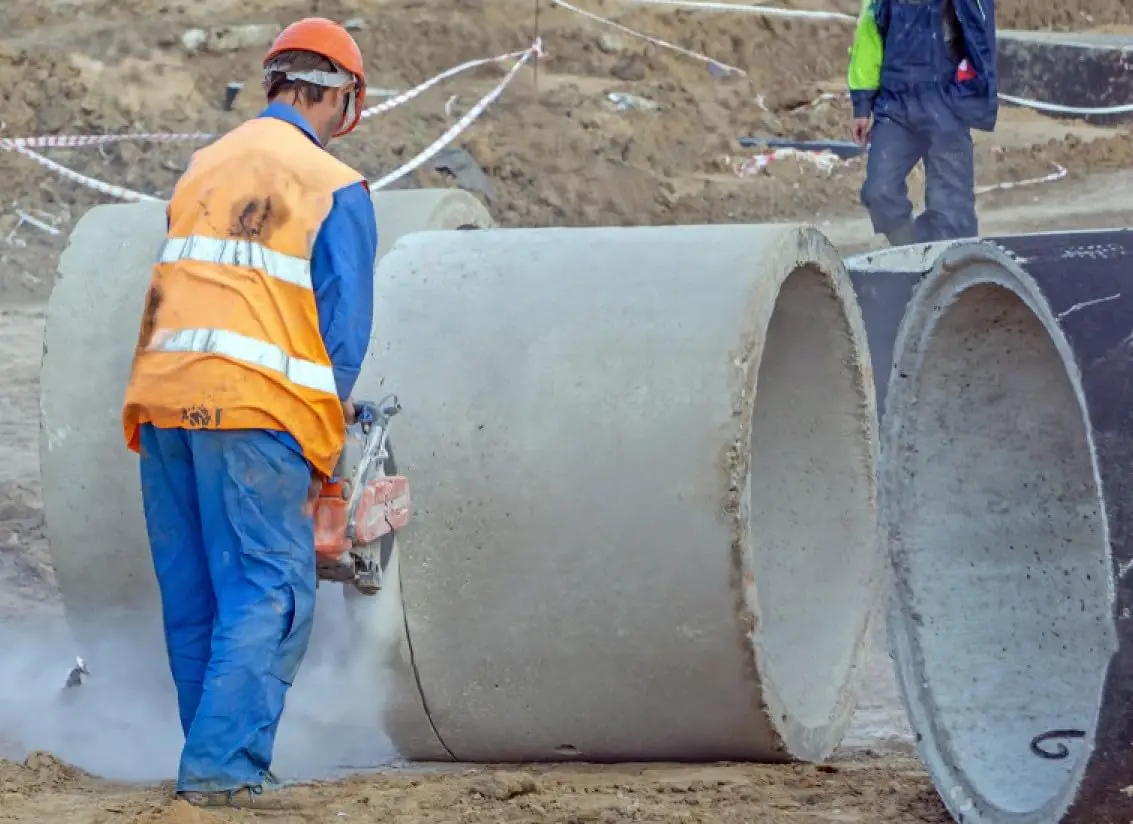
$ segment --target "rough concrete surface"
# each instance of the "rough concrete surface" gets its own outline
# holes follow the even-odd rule
[[[467,192],[456,189],[424,189],[415,190],[380,192],[373,197],[376,221],[379,228],[378,258],[383,257],[401,237],[411,232],[425,230],[442,230],[481,229],[494,225],[490,213],[481,201]]]
[[[847,276],[834,250],[816,232],[787,226],[498,230],[469,235],[421,233],[402,239],[377,269],[375,341],[356,393],[397,392],[407,410],[394,433],[400,468],[414,478],[416,521],[400,540],[401,584],[417,679],[437,735],[451,754],[462,761],[775,759],[826,757],[838,743],[852,713],[880,569],[874,524],[872,379],[862,324]]]
[[[1127,521],[1129,476],[1128,411],[1131,397],[1127,330],[1133,299],[1127,292],[1129,266],[1133,263],[1133,231],[1035,235],[962,244],[947,250],[915,292],[900,330],[883,428],[882,521],[892,553],[897,595],[888,626],[898,675],[922,757],[956,820],[983,824],[1128,821],[1133,814],[1129,747],[1133,701],[1128,676],[1133,644],[1126,627],[1131,592],[1124,578],[1133,556]]]

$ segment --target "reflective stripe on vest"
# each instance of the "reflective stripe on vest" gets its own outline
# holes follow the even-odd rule
[[[158,263],[168,264],[188,260],[202,263],[227,265],[257,269],[278,280],[306,289],[312,289],[310,261],[273,250],[253,241],[240,239],[221,239],[197,235],[188,237],[169,238],[162,247]]]
[[[151,351],[210,354],[216,354],[282,374],[293,384],[309,389],[337,396],[337,390],[332,367],[290,356],[278,347],[269,343],[225,330],[213,329],[186,329],[178,331],[162,330],[156,331],[147,349]]]

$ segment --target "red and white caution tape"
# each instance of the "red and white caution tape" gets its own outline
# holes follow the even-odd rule
[[[825,174],[830,174],[834,169],[852,164],[854,159],[845,160],[828,151],[818,152],[797,150],[790,148],[781,148],[770,152],[762,153],[733,164],[733,170],[738,177],[754,176],[772,163],[789,158],[805,161],[812,164]],[[1066,168],[1058,164],[1053,164],[1056,171],[1044,176],[1015,181],[1008,181],[976,187],[974,191],[975,196],[994,192],[1059,181],[1069,174]]]
[[[830,151],[806,151],[785,147],[754,155],[733,165],[733,170],[738,177],[747,177],[755,175],[772,163],[790,158],[801,162],[805,161],[815,166],[825,174],[829,174],[838,167],[848,165],[849,161],[844,160]]]
[[[61,230],[56,227],[41,220],[25,212],[17,210],[16,213],[19,220],[15,228],[14,226],[13,232],[25,223],[53,236],[57,236],[61,234]]]
[[[21,210],[14,210],[18,220],[5,237],[5,242],[10,245],[25,246],[24,242],[16,237],[17,233],[24,224],[30,225],[52,236],[58,236],[62,234],[61,230],[54,226],[37,218],[30,214]],[[47,213],[38,212],[50,217]]]
[[[174,142],[207,141],[217,136],[210,133],[197,132],[183,134],[161,133],[148,133],[105,135],[58,135],[22,138],[0,138],[0,150],[14,151],[64,178],[97,192],[129,202],[157,201],[159,198],[92,178],[75,171],[40,154],[32,149],[59,148],[81,148],[134,140],[154,142]],[[26,222],[33,223],[29,217]]]
[[[381,189],[420,167],[444,148],[469,127],[502,93],[509,83],[513,80],[520,70],[531,58],[541,56],[543,52],[542,40],[538,38],[532,46],[520,54],[519,58],[498,85],[491,90],[436,141],[414,158],[370,185],[372,191]]]
[[[703,54],[683,47],[654,36],[637,31],[614,21],[591,12],[577,7],[564,0],[551,0],[551,4],[619,30],[628,35],[645,40],[654,44],[708,64],[711,67],[715,67],[726,72],[747,76],[745,71],[737,67],[727,64]]]
[[[977,187],[974,191],[976,195],[985,194],[994,191],[1005,190],[1051,182],[1055,182],[1066,177],[1068,170],[1059,164],[1054,163],[1055,171],[1045,176],[1016,181],[1009,181]]]
[[[129,141],[160,142],[205,142],[216,138],[217,134],[204,132],[182,133],[138,133],[103,135],[56,135],[5,139],[10,146],[30,149],[67,148],[80,148]],[[384,113],[417,97],[425,91],[443,81],[477,67],[522,57],[528,50],[522,50],[495,57],[473,60],[448,69],[409,90],[401,92],[379,90],[390,98],[377,105],[363,110],[361,117],[367,118]]]
[[[767,16],[799,18],[822,21],[828,20],[851,23],[857,23],[857,17],[838,12],[786,9],[759,5],[718,2],[710,2],[706,0],[632,0],[633,3],[710,11],[741,12]]]
[[[217,134],[202,132],[180,134],[166,133],[143,133],[104,135],[58,135],[17,138],[0,138],[0,149],[17,152],[45,168],[79,185],[121,200],[134,202],[159,200],[159,198],[95,179],[75,171],[38,153],[33,149],[80,148],[130,141],[169,142],[204,142],[216,138]],[[443,135],[439,141],[404,166],[377,182],[372,188],[380,188],[425,163],[468,127],[501,93],[523,64],[536,54],[542,54],[542,42],[537,42],[527,49],[495,57],[470,61],[446,70],[412,89],[395,94],[392,98],[362,112],[362,117],[369,117],[386,112],[413,99],[436,84],[473,68],[513,59],[518,59],[503,81]]]
[[[510,59],[521,59],[531,51],[531,47],[527,49],[510,53],[491,58],[472,60],[449,69],[409,90],[397,93],[381,103],[363,110],[361,114],[361,118],[368,118],[388,111],[413,99],[440,82],[477,67],[503,62]]]
[[[183,134],[161,133],[147,133],[103,135],[56,135],[36,137],[0,139],[14,147],[30,149],[63,148],[80,148],[127,141],[164,142],[204,142],[217,137],[213,133],[196,132]]]
[[[98,180],[79,173],[69,168],[55,162],[21,145],[17,145],[10,140],[0,138],[0,148],[15,151],[65,178],[98,192],[126,201],[138,202],[145,201],[158,201],[158,198]]]

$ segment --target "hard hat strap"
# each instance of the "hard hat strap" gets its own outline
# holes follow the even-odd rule
[[[356,84],[347,94],[347,103],[344,108],[344,112],[342,120],[340,124],[340,129],[347,127],[354,123],[356,115],[356,111],[358,100],[358,90]]]
[[[327,88],[340,88],[356,81],[352,74],[341,72],[329,72],[317,70],[308,71],[287,71],[283,73],[288,81],[301,81]]]

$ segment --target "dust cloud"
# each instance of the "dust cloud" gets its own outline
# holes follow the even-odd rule
[[[82,649],[61,620],[0,623],[0,758],[23,760],[30,752],[45,751],[88,772],[110,780],[148,782],[175,778],[182,741],[174,690],[158,628],[119,629],[99,636],[97,649]],[[288,700],[276,745],[273,771],[284,781],[320,779],[393,765],[400,759],[382,728],[383,702],[388,691],[389,672],[385,657],[398,642],[396,606],[391,598],[355,598],[346,603],[340,585],[320,586],[312,644]],[[80,687],[63,687],[79,653],[90,671]],[[361,647],[347,640],[364,636],[369,642]],[[361,621],[364,635],[353,634]]]

